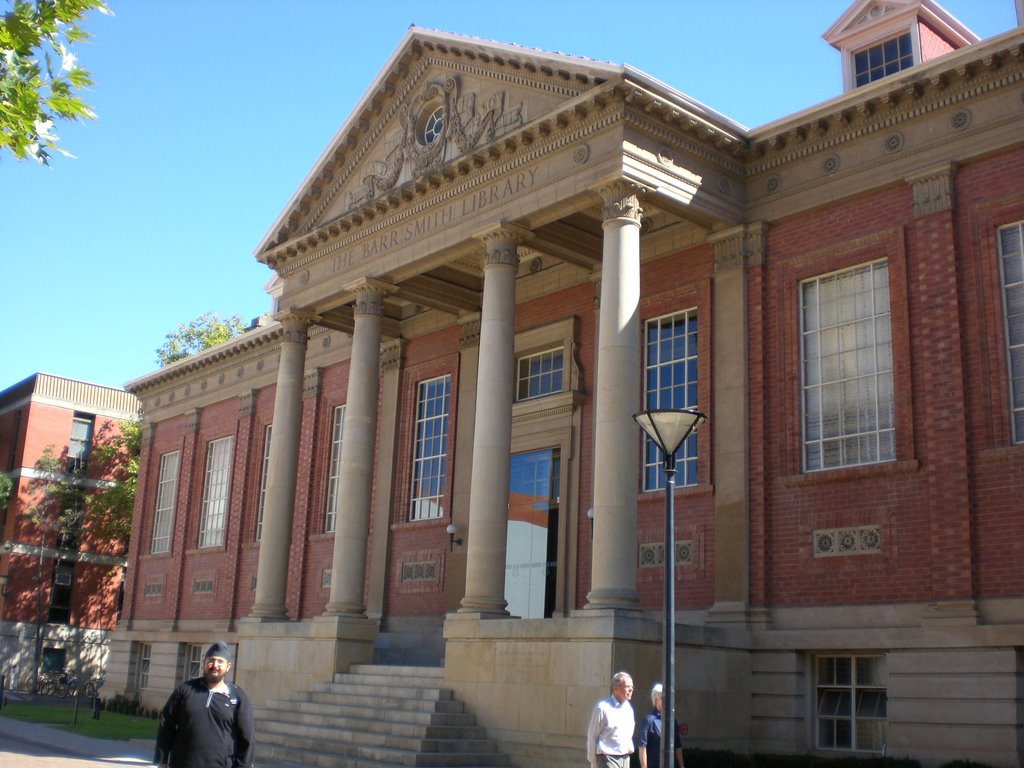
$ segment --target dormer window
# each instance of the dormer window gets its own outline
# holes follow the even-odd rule
[[[844,91],[864,86],[951,52],[978,41],[978,37],[933,0],[856,0],[847,10],[823,35],[824,40],[841,53]]]
[[[858,52],[854,54],[855,83],[858,87],[908,68],[914,65],[913,47],[911,34],[908,32]]]

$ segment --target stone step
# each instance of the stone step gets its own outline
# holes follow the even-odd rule
[[[342,716],[332,710],[321,713],[313,713],[296,711],[274,710],[272,719],[267,720],[268,724],[290,727],[296,725],[315,727],[343,728],[355,726],[368,731],[393,733],[405,736],[418,735],[425,738],[439,738],[454,731],[459,734],[457,738],[478,738],[485,730],[476,724],[474,718],[469,714],[435,716],[428,713],[418,713],[411,717],[406,713],[376,713],[373,719],[367,720],[366,714]]]
[[[300,701],[294,702],[272,702],[258,710],[264,718],[300,719],[307,717],[340,720],[348,718],[355,719],[364,719],[371,716],[374,720],[390,723],[446,726],[475,725],[475,718],[464,711],[460,702],[455,712],[439,711],[429,707],[378,709],[369,714],[365,704],[346,704]]]
[[[267,742],[258,745],[256,764],[263,768],[276,762],[305,767],[335,768],[339,766],[415,766],[423,768],[496,768],[510,765],[508,756],[497,752],[476,753],[470,752],[417,752],[376,745],[331,743],[319,744],[315,747],[293,743],[276,744]]]
[[[257,741],[257,763],[263,768],[444,768],[497,768],[510,765],[508,756],[498,752],[496,742],[490,739],[450,689],[444,688],[441,668],[356,665],[347,673],[335,675],[332,681],[316,684],[311,690],[286,700],[272,700],[255,711],[261,737]]]

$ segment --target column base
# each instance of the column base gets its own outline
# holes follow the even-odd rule
[[[456,613],[463,614],[475,614],[483,617],[487,616],[499,618],[511,617],[507,609],[507,602],[503,599],[499,601],[483,598],[478,598],[464,597]]]
[[[364,606],[356,604],[340,603],[328,603],[325,607],[323,616],[338,617],[367,618]]]
[[[629,610],[640,611],[639,598],[635,590],[593,590],[587,596],[587,603],[584,610],[604,610],[608,609],[619,610]]]
[[[247,619],[256,619],[266,621],[285,621],[289,619],[285,609],[272,606],[263,606],[256,605],[252,609]]]

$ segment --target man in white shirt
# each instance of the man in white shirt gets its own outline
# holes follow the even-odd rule
[[[606,699],[602,699],[595,705],[588,728],[587,747],[587,757],[591,768],[628,768],[630,754],[634,752],[633,737],[635,726],[635,717],[630,702],[634,687],[632,677],[627,672],[617,672],[612,679],[612,695]]]

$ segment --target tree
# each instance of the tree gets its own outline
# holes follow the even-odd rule
[[[0,21],[0,150],[6,147],[18,159],[32,158],[43,164],[48,164],[51,150],[70,155],[57,144],[59,138],[54,131],[54,120],[94,119],[95,115],[75,91],[93,84],[90,73],[77,65],[71,46],[90,37],[78,24],[88,10],[111,14],[103,0],[13,0],[13,5]]]
[[[51,532],[57,533],[58,541],[77,538],[83,519],[85,495],[80,483],[83,473],[80,468],[69,472],[63,471],[60,457],[56,455],[54,445],[47,445],[35,465],[35,475],[31,488],[37,495],[37,503],[27,509],[26,518],[39,529],[42,537]]]
[[[96,541],[107,541],[117,544],[119,551],[126,552],[131,530],[141,447],[141,421],[120,421],[118,432],[112,434],[98,436],[92,452],[92,459],[99,468],[101,475],[113,483],[94,492],[88,497],[84,525]]]
[[[6,509],[13,486],[13,482],[8,475],[0,472],[0,510]]]
[[[179,323],[177,330],[167,334],[165,343],[155,351],[161,368],[240,335],[245,332],[246,328],[241,316],[236,314],[226,318],[215,312],[205,312],[187,324]]]

